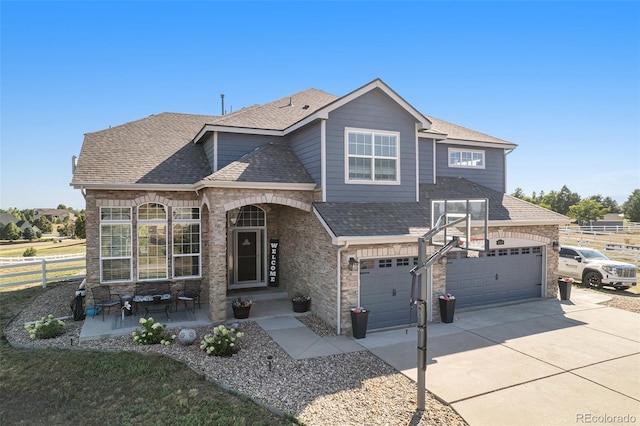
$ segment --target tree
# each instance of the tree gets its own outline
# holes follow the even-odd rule
[[[579,203],[581,199],[579,194],[570,191],[570,189],[564,184],[559,192],[552,191],[542,197],[542,202],[549,205],[553,211],[565,215],[569,213],[569,207]]]
[[[511,195],[514,197],[528,202],[535,203],[535,191],[534,193],[534,197],[529,197],[525,195],[522,189],[518,187]]]
[[[71,222],[67,222],[64,226],[58,227],[58,234],[61,236],[73,236],[74,234],[74,224]]]
[[[57,207],[57,209],[63,210],[67,210],[68,209],[66,205],[64,204],[59,204]]]
[[[629,197],[627,201],[623,204],[622,209],[626,219],[633,222],[640,222],[640,189],[636,189]]]
[[[86,237],[86,216],[84,212],[80,212],[82,213],[79,213],[76,219],[75,224],[74,234],[77,238],[81,239],[85,239]]]
[[[34,220],[33,225],[39,228],[42,232],[47,233],[51,233],[52,231],[52,223],[44,216],[40,216],[40,217]]]
[[[20,238],[21,234],[20,228],[13,222],[8,222],[2,229],[1,233],[0,238],[7,240],[16,240]]]
[[[34,230],[30,227],[26,227],[22,233],[22,237],[30,241],[34,239],[36,235],[35,234]]]
[[[585,223],[590,223],[599,219],[603,218],[608,211],[608,209],[593,199],[584,199],[577,204],[569,207],[568,216],[572,218],[576,219]]]
[[[603,198],[601,194],[596,194],[588,198],[600,203],[604,207],[608,208],[608,213],[620,213],[621,210],[617,202],[608,196]]]

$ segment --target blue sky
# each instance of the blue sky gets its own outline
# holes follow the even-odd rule
[[[84,134],[165,111],[219,115],[221,92],[228,110],[266,102],[312,87],[341,96],[379,77],[421,112],[516,143],[520,146],[508,156],[508,193],[520,186],[525,193],[558,190],[565,184],[583,197],[599,194],[624,202],[635,189],[640,189],[640,2],[364,2],[24,2],[1,1],[1,93],[0,208],[54,207],[61,203],[78,208],[85,208],[80,192],[71,188],[71,156],[79,154]]]

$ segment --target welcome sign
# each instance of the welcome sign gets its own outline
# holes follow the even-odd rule
[[[269,261],[268,282],[268,286],[273,287],[279,286],[278,279],[279,255],[279,239],[271,239],[269,245]]]

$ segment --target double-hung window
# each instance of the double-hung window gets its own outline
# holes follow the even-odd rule
[[[485,152],[482,150],[474,150],[453,148],[449,148],[448,151],[449,163],[448,161],[449,167],[475,168],[484,169],[485,167]]]
[[[167,279],[167,210],[166,206],[156,203],[149,203],[138,206],[138,280],[144,280]]]
[[[391,132],[346,128],[345,132],[346,170],[346,183],[399,183],[399,133]]]
[[[131,281],[132,277],[132,212],[130,207],[100,207],[100,266],[101,282],[105,283],[114,282]]]
[[[173,257],[173,275],[175,278],[198,277],[201,275],[201,234],[200,209],[196,207],[179,207],[173,209],[172,213]]]

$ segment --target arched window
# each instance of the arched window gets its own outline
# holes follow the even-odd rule
[[[167,207],[158,203],[147,203],[138,207],[138,275],[138,280],[146,280],[167,279]]]

